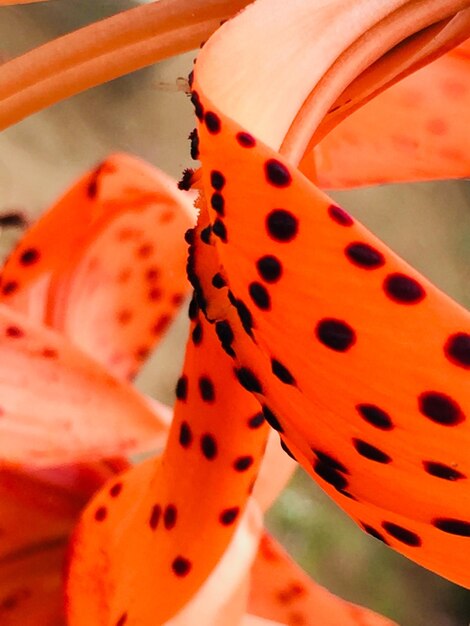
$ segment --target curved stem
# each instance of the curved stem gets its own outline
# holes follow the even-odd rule
[[[0,71],[0,130],[5,128],[44,108],[87,89],[152,64],[165,58],[196,48],[217,29],[221,22],[248,4],[250,0],[162,0],[123,12],[63,36],[25,54],[3,65]]]

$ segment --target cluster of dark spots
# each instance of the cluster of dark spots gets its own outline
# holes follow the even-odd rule
[[[191,334],[192,341],[195,346],[199,346],[201,344],[203,337],[203,329],[202,324],[198,321],[194,327]]]
[[[212,228],[213,232],[222,242],[227,243],[227,230],[225,225],[221,219],[217,218],[216,218],[213,224]]]
[[[265,162],[264,166],[265,176],[268,183],[279,188],[284,188],[289,186],[292,181],[292,177],[287,167],[282,163],[276,159],[270,159]]]
[[[356,343],[356,336],[355,332],[349,324],[345,321],[331,318],[327,318],[320,321],[315,328],[315,333],[318,340],[327,347],[337,352],[346,352]]]
[[[394,425],[390,416],[381,408],[371,404],[359,404],[355,407],[361,417],[367,422],[373,426],[382,430],[388,431],[393,429]]]
[[[221,130],[221,123],[220,119],[217,114],[211,111],[207,111],[204,116],[204,121],[209,132],[209,133],[214,135],[219,133]]]
[[[94,515],[94,519],[99,522],[100,522],[104,521],[107,517],[107,508],[104,506],[99,506],[95,511]]]
[[[20,256],[19,259],[20,264],[24,266],[30,266],[34,264],[39,261],[40,255],[39,251],[35,248],[30,247],[23,251]]]
[[[341,226],[348,227],[353,226],[354,222],[352,218],[345,210],[340,207],[336,205],[330,205],[328,208],[328,214],[331,219]]]
[[[317,457],[313,464],[313,468],[314,472],[329,484],[333,486],[337,491],[343,492],[348,485],[348,481],[345,477],[345,474],[349,474],[348,469],[339,461],[330,455],[317,449],[311,449]]]
[[[177,510],[174,504],[170,504],[166,506],[163,515],[163,520],[165,529],[169,530],[173,529],[176,524],[177,520]]]
[[[355,242],[348,245],[345,250],[346,257],[354,264],[360,268],[370,270],[379,268],[385,264],[385,259],[382,253],[367,243]]]
[[[418,405],[421,413],[435,423],[445,426],[454,426],[464,421],[465,417],[458,403],[447,395],[440,392],[430,391],[421,394],[418,399]]]
[[[153,531],[157,529],[161,515],[162,511],[160,504],[156,504],[152,507],[149,519],[149,525],[150,527]]]
[[[470,522],[452,518],[436,518],[431,521],[431,523],[434,527],[440,530],[449,534],[466,537],[470,537]]]
[[[278,258],[272,255],[266,255],[260,258],[259,258],[256,264],[257,270],[261,278],[266,282],[271,283],[275,283],[281,278],[283,270],[282,264]]]
[[[386,464],[390,463],[392,460],[390,456],[378,448],[360,439],[354,438],[353,443],[354,447],[359,454],[363,457],[368,459],[379,463]]]
[[[189,448],[193,440],[193,436],[192,431],[188,422],[184,421],[180,424],[179,438],[179,442],[182,447],[186,449]]]
[[[199,95],[196,91],[192,91],[190,98],[190,100],[194,107],[196,116],[201,122],[204,116],[204,110],[203,106],[200,101]]]
[[[249,294],[253,302],[260,310],[267,311],[271,309],[271,299],[269,293],[265,287],[261,283],[257,282],[252,282],[249,286]]]
[[[222,525],[228,526],[234,523],[238,516],[240,511],[239,507],[233,507],[226,509],[220,513],[219,520]]]
[[[240,146],[244,148],[251,148],[255,147],[256,143],[256,141],[254,137],[250,134],[242,131],[243,132],[238,132],[236,136],[236,139]]]
[[[250,455],[244,455],[246,456],[241,456],[236,459],[233,464],[234,469],[238,472],[243,472],[249,469],[253,464],[254,460],[252,456]]]
[[[234,334],[229,322],[225,320],[216,322],[215,326],[215,330],[222,347],[227,354],[233,358],[235,356],[235,352],[232,347],[232,344],[234,340]]]
[[[189,560],[182,556],[177,556],[173,561],[171,567],[175,575],[179,577],[185,577],[191,571],[192,565]]]
[[[450,481],[455,481],[467,478],[465,474],[450,466],[439,462],[431,461],[423,461],[423,466],[426,472],[431,475],[438,478]]]
[[[284,440],[281,437],[280,440],[280,445],[282,449],[289,457],[295,461],[297,461],[297,460],[294,455],[288,447]]]
[[[226,282],[221,273],[217,272],[212,278],[212,279],[211,283],[213,287],[217,289],[221,289],[226,286]]]
[[[187,169],[184,169],[181,177],[177,185],[180,190],[184,191],[188,191],[191,189],[192,183],[192,179],[194,172],[194,170],[190,168],[185,168]]]
[[[205,434],[201,437],[200,444],[201,450],[204,457],[209,460],[213,460],[216,458],[218,451],[217,443],[214,437],[210,434]]]
[[[268,234],[275,242],[287,243],[293,240],[297,236],[299,227],[298,218],[289,211],[279,208],[271,211],[267,216],[265,222],[265,226]]]
[[[197,129],[193,129],[189,135],[188,138],[190,142],[190,155],[193,160],[198,160],[199,158],[199,138],[198,134]]]
[[[225,201],[223,195],[218,192],[214,192],[211,197],[210,201],[211,207],[215,210],[218,215],[223,216],[225,215]]]
[[[377,530],[373,527],[365,523],[361,522],[360,523],[360,524],[363,529],[366,533],[382,542],[387,545],[388,545],[388,543],[383,535]]]
[[[461,332],[451,335],[448,339],[444,347],[444,352],[446,356],[453,364],[467,369],[470,368],[470,334]]]
[[[7,337],[15,339],[16,338],[20,338],[24,337],[24,332],[20,327],[16,326],[9,326],[7,327],[6,328],[5,333]]]
[[[262,387],[261,383],[255,374],[252,370],[246,367],[238,367],[240,368],[235,368],[234,372],[239,383],[248,391],[258,393],[262,393]]]
[[[264,418],[269,425],[275,430],[280,433],[285,432],[278,418],[270,408],[266,405],[262,405],[262,411]]]
[[[188,392],[188,379],[186,375],[182,375],[178,380],[177,382],[176,389],[176,398],[181,401],[186,401]]]
[[[271,369],[273,374],[282,382],[289,385],[295,385],[296,383],[295,378],[285,365],[282,364],[279,360],[272,358],[271,361]]]
[[[112,486],[109,490],[109,493],[111,497],[115,498],[119,496],[122,491],[123,486],[122,482],[118,482],[113,485]]]
[[[413,305],[422,301],[426,295],[425,291],[418,281],[413,278],[400,273],[395,273],[387,276],[383,283],[383,287],[386,295],[392,300],[400,304]]]
[[[414,532],[392,522],[384,521],[381,525],[384,530],[391,536],[397,540],[411,547],[417,547],[421,546],[422,542],[419,536]]]
[[[259,412],[254,415],[248,419],[248,427],[251,429],[257,429],[261,427],[265,422],[265,420],[264,416],[262,412]]]
[[[215,402],[215,391],[213,383],[211,379],[207,376],[200,376],[198,382],[199,390],[201,397],[204,402],[211,403]]]

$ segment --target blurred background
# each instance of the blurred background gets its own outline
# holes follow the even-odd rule
[[[191,104],[181,88],[181,78],[186,77],[192,65],[193,54],[188,54],[89,91],[28,119],[0,135],[0,214],[19,210],[32,221],[78,176],[112,152],[124,150],[139,155],[178,178],[185,167],[191,166],[187,137],[194,124]],[[309,478],[299,471],[268,516],[268,525],[303,567],[322,584],[341,596],[379,611],[405,626],[467,626],[470,621],[470,593],[412,564],[362,532],[337,508]],[[391,186],[334,194],[339,202],[363,221],[407,260],[463,305],[470,306],[469,280],[470,188],[469,182],[441,182],[429,184]],[[134,5],[126,0],[53,0],[45,4],[0,8],[0,63],[54,37]],[[161,400],[172,403],[175,383],[182,362],[186,331],[186,315],[183,311],[138,381],[139,386]],[[4,230],[0,235],[2,254],[6,253],[19,235],[19,230]]]

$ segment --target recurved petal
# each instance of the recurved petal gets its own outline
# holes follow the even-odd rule
[[[288,555],[275,539],[265,532],[263,535],[257,557],[251,572],[252,580],[249,603],[249,610],[256,615],[273,620],[277,620],[290,626],[301,624],[308,626],[394,626],[393,622],[362,607],[350,603],[334,595],[313,581]]]
[[[166,434],[166,426],[138,393],[106,372],[101,366],[72,345],[56,332],[31,321],[4,305],[0,305],[0,392],[1,400],[0,435],[0,458],[7,462],[44,466],[48,466],[112,456],[121,456],[140,451],[154,449],[162,445]]]
[[[304,172],[312,178],[317,177],[319,186],[329,188],[345,188],[400,181],[417,181],[466,177],[470,175],[470,155],[468,148],[470,141],[470,126],[467,121],[470,108],[470,44],[467,42],[379,95],[345,119],[304,158],[302,165]]]
[[[64,333],[70,340],[120,378],[132,378],[151,350],[167,328],[188,290],[185,267],[186,261],[186,245],[182,235],[194,222],[194,211],[190,194],[179,191],[174,181],[159,170],[130,155],[118,154],[111,156],[81,179],[47,212],[26,233],[5,264],[2,277],[1,299],[7,304]]]

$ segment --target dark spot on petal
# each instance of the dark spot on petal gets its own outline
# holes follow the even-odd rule
[[[289,457],[295,461],[297,461],[297,460],[294,455],[288,447],[284,440],[281,437],[280,440],[280,445],[282,449]]]
[[[215,401],[215,391],[213,383],[208,376],[201,376],[198,382],[200,394],[203,401],[206,402],[211,403]]]
[[[220,289],[226,286],[226,284],[225,280],[221,274],[220,273],[216,273],[212,278],[212,286],[216,288],[216,289]]]
[[[291,372],[279,361],[275,359],[271,359],[271,368],[274,375],[283,383],[291,385],[295,385],[296,381]]]
[[[246,367],[242,367],[238,368],[235,368],[234,372],[237,378],[240,383],[246,390],[251,392],[262,393],[262,386],[260,382],[252,370]]]
[[[273,255],[266,255],[257,260],[256,264],[257,268],[259,274],[262,279],[269,283],[274,283],[278,281],[281,277],[283,270],[281,262]]]
[[[218,191],[222,190],[224,186],[226,181],[225,178],[221,172],[216,170],[212,170],[210,174],[210,179],[212,187]]]
[[[94,517],[96,521],[101,522],[105,520],[107,516],[107,510],[105,506],[101,506],[97,508],[95,512]]]
[[[384,536],[377,530],[371,526],[362,522],[359,522],[366,533],[382,542],[387,545],[389,545],[388,544]]]
[[[182,447],[187,449],[191,445],[193,438],[192,432],[189,424],[185,421],[183,421],[180,426],[179,442]]]
[[[20,328],[16,326],[8,326],[5,332],[7,337],[14,338],[20,338],[24,337],[24,331]]]
[[[256,141],[254,137],[250,134],[246,132],[239,132],[236,136],[237,141],[242,147],[247,148],[251,148],[255,146],[256,145]]]
[[[177,556],[172,563],[172,569],[175,575],[179,577],[185,577],[191,571],[192,565],[190,561],[182,556]]]
[[[171,530],[176,525],[177,517],[177,509],[173,504],[169,504],[165,509],[163,515],[164,525],[167,530]]]
[[[241,456],[236,459],[233,464],[234,469],[239,472],[243,472],[249,469],[252,465],[254,461],[253,457],[251,455],[247,455],[245,456]]]
[[[2,287],[2,293],[5,295],[10,295],[16,292],[19,286],[18,282],[16,281],[7,281]]]
[[[438,392],[425,392],[420,395],[418,399],[419,411],[425,416],[436,423],[446,426],[455,426],[466,419],[462,412],[460,407],[457,402],[445,394]]]
[[[206,434],[201,437],[201,441],[200,443],[202,452],[205,458],[209,460],[213,460],[217,456],[218,450],[216,441],[214,437],[210,434]]]
[[[390,535],[394,538],[403,543],[409,546],[414,547],[420,547],[422,542],[420,538],[416,533],[394,523],[385,521],[382,524],[382,528]]]
[[[271,301],[270,296],[266,288],[260,283],[256,282],[252,282],[249,286],[249,293],[254,303],[259,309],[264,310],[270,310],[271,306]]]
[[[161,516],[161,507],[159,504],[155,504],[152,508],[149,520],[149,525],[152,530],[156,530],[157,527]]]
[[[269,159],[265,164],[265,175],[268,182],[274,186],[279,188],[283,188],[288,186],[292,183],[292,178],[290,173],[288,169],[284,164],[279,161],[275,159]]]
[[[382,430],[392,430],[394,426],[390,416],[383,409],[371,404],[358,404],[355,408],[363,419],[373,426]]]
[[[224,223],[218,218],[214,221],[212,229],[214,234],[225,243],[227,242],[227,231]]]
[[[426,472],[431,475],[445,480],[451,481],[455,481],[467,478],[464,474],[452,467],[442,463],[433,461],[423,461],[423,465]]]
[[[317,338],[322,344],[331,349],[338,352],[345,352],[351,348],[356,342],[356,336],[354,331],[351,326],[344,321],[330,318],[327,318],[320,321],[317,325],[315,331]]]
[[[40,258],[40,254],[38,250],[34,248],[28,248],[22,253],[19,260],[22,265],[27,266],[31,265],[37,262]]]
[[[233,507],[223,510],[219,516],[219,520],[221,524],[227,526],[233,524],[237,518],[239,514],[239,507]]]
[[[313,469],[315,473],[329,484],[339,491],[344,490],[348,486],[348,482],[343,473],[340,472],[332,466],[321,461],[322,460],[316,460],[313,465]]]
[[[200,345],[202,341],[203,337],[203,330],[202,325],[199,321],[194,327],[191,335],[193,344],[196,346]]]
[[[122,490],[123,486],[122,482],[118,482],[113,485],[109,490],[109,492],[110,496],[114,498],[119,496]]]
[[[263,413],[260,412],[249,418],[248,423],[248,427],[251,429],[255,429],[259,428],[264,424],[265,420]]]
[[[223,216],[225,212],[225,202],[224,198],[220,193],[216,192],[212,194],[210,202],[212,207],[219,215]]]
[[[269,236],[276,241],[284,243],[292,241],[298,233],[298,219],[290,212],[284,209],[275,209],[268,214],[266,218],[266,228]]]
[[[384,290],[387,296],[394,301],[401,304],[416,304],[423,300],[426,294],[425,290],[415,279],[400,273],[396,273],[388,275],[383,283]]]
[[[220,118],[213,112],[209,111],[204,115],[204,120],[208,130],[212,134],[218,134],[221,129],[221,125]]]
[[[202,242],[208,245],[210,245],[210,241],[212,230],[212,226],[209,225],[201,231],[200,236]]]
[[[352,218],[345,210],[338,206],[334,205],[330,205],[328,208],[328,213],[331,218],[338,224],[342,226],[348,227],[352,226],[354,222]]]
[[[470,537],[470,522],[460,520],[452,518],[436,518],[431,521],[432,525],[444,532],[455,535],[466,537]]]
[[[448,338],[444,348],[445,353],[448,359],[454,364],[464,368],[470,368],[470,335],[466,333],[456,333]]]
[[[359,454],[365,458],[380,463],[387,464],[392,461],[391,457],[376,447],[362,440],[353,437],[353,443],[354,447]]]
[[[375,269],[385,265],[385,259],[382,253],[366,243],[355,242],[348,245],[345,250],[345,254],[350,261],[356,265],[364,269]]]
[[[178,380],[177,382],[176,389],[176,396],[178,400],[184,401],[187,399],[188,389],[188,379],[186,375],[182,375]]]
[[[268,406],[262,405],[262,410],[264,417],[266,421],[272,428],[278,432],[283,433],[284,431],[282,426],[278,418]]]
[[[329,454],[315,448],[312,448],[312,451],[324,465],[329,465],[332,469],[349,475],[349,471],[346,466],[334,457]]]

